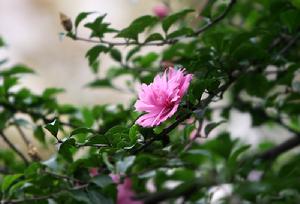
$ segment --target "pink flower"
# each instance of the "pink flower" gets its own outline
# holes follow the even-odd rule
[[[142,204],[142,202],[137,200],[132,199],[135,195],[135,194],[132,189],[132,183],[130,178],[126,177],[123,182],[124,183],[120,183],[120,176],[118,175],[112,174],[110,175],[112,179],[117,185],[117,204]]]
[[[160,4],[153,7],[153,13],[158,17],[161,19],[162,19],[168,15],[169,13],[169,8],[164,4]]]
[[[142,112],[147,112],[143,115],[135,122],[144,127],[152,127],[158,125],[172,116],[177,110],[180,102],[183,96],[187,90],[189,86],[190,82],[192,78],[192,74],[185,74],[184,69],[176,70],[171,67],[166,70],[162,76],[158,75],[155,77],[153,83],[148,85],[142,84],[138,94],[138,99],[135,105],[136,110]]]

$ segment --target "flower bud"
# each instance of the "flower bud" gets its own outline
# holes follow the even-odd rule
[[[162,19],[168,15],[169,13],[169,8],[168,6],[164,4],[162,4],[154,6],[153,11],[154,14],[161,19]]]
[[[72,22],[70,18],[64,14],[62,13],[60,13],[60,18],[61,24],[65,30],[65,31],[69,32],[72,31]]]
[[[41,159],[38,153],[37,149],[34,145],[30,143],[28,147],[28,154],[33,161],[40,161]]]

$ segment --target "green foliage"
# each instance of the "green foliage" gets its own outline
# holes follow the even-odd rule
[[[146,28],[151,26],[156,23],[158,19],[155,17],[147,15],[148,16],[143,16],[138,18],[131,23],[128,27],[120,31],[117,35],[117,37],[121,37],[136,40],[138,40],[138,35],[143,32]]]
[[[106,15],[100,15],[95,12],[82,12],[75,19],[74,24],[75,30],[65,34],[72,39],[95,43],[86,53],[87,61],[95,77],[86,83],[85,88],[101,89],[106,88],[135,93],[138,83],[151,83],[156,75],[161,73],[170,66],[180,69],[184,67],[187,73],[193,74],[193,79],[175,114],[158,127],[144,128],[134,123],[141,114],[135,111],[134,104],[137,94],[133,94],[133,98],[129,105],[108,104],[83,107],[70,104],[60,104],[56,95],[65,93],[63,89],[51,87],[39,94],[32,91],[22,84],[22,77],[26,74],[34,74],[34,70],[22,64],[6,66],[6,59],[0,60],[0,139],[7,144],[8,150],[0,149],[0,167],[1,203],[116,203],[122,182],[130,180],[132,192],[146,203],[164,202],[169,203],[211,203],[215,193],[213,189],[222,189],[223,184],[229,184],[232,192],[220,199],[220,203],[298,203],[300,199],[300,184],[299,151],[283,154],[300,144],[300,129],[299,34],[300,5],[298,0],[225,1],[214,0],[208,1],[200,17],[191,15],[192,9],[179,10],[162,19],[149,15],[139,17],[122,30],[115,29],[104,20]],[[270,141],[263,141],[257,146],[248,145],[244,140],[231,138],[232,130],[226,126],[233,111],[239,111],[251,116],[253,127],[257,128],[255,132],[263,137],[264,131],[258,131],[263,126],[275,130]],[[114,60],[114,65],[99,77],[99,70],[102,65],[100,58],[104,53]],[[275,142],[283,131],[276,131],[279,127],[294,136],[279,146]],[[17,144],[12,143],[9,129],[16,129],[20,137]],[[88,39],[78,35],[81,25],[90,31]],[[128,80],[126,85],[122,87],[113,80],[124,76]],[[43,148],[49,148],[53,154],[47,158],[39,152]],[[164,46],[158,49],[145,50],[145,46]],[[19,151],[19,142],[26,145],[26,151]],[[5,48],[5,42],[0,37],[0,47]],[[34,138],[41,143],[41,147],[32,142]],[[113,176],[119,176],[119,184],[114,181]],[[107,35],[115,37],[111,40],[107,40]],[[198,8],[197,1],[192,8]],[[149,184],[154,186],[150,192]],[[217,100],[222,103],[214,104]]]
[[[105,53],[109,51],[110,50],[106,47],[101,45],[97,46],[96,46],[92,48],[86,53],[86,57],[88,58],[89,64],[90,66],[94,64],[97,59],[102,52]]]
[[[162,25],[163,30],[167,33],[170,27],[177,21],[185,16],[189,13],[195,11],[191,9],[187,9],[182,11],[181,11],[177,13],[171,15],[167,17],[163,20]]]

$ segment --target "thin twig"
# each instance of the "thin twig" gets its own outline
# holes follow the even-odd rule
[[[202,27],[196,31],[195,32],[193,35],[198,35],[210,28],[214,25],[216,24],[225,18],[230,11],[233,7],[237,0],[231,0],[224,12],[219,16],[209,23]]]
[[[297,33],[287,44],[284,48],[280,50],[277,56],[278,56],[282,55],[286,52],[296,43],[300,36],[300,33]]]
[[[266,160],[274,160],[280,155],[285,152],[290,150],[300,145],[300,134],[299,134],[295,136],[274,147],[262,153],[257,156],[259,159]]]
[[[192,137],[194,138],[189,138],[189,140],[187,144],[184,148],[183,151],[186,152],[191,146],[197,138],[201,137],[201,132],[203,124],[203,118],[200,122],[199,120],[199,125],[196,131],[195,136]],[[207,137],[206,135],[205,138]]]
[[[13,116],[13,122],[16,128],[20,135],[27,147],[31,144],[30,143],[29,139],[28,139],[23,131],[19,125],[16,121],[16,120]]]
[[[27,147],[28,153],[28,154],[31,158],[32,160],[36,161],[40,161],[41,159],[41,158],[38,153],[36,148],[29,140],[24,132],[20,126],[17,122],[15,118],[13,116],[13,122],[16,128],[20,135]]]
[[[168,39],[156,42],[146,42],[130,41],[118,42],[114,42],[106,40],[100,39],[101,40],[97,40],[81,37],[77,36],[73,39],[80,41],[84,41],[87,42],[100,44],[100,43],[109,45],[110,46],[127,46],[131,45],[148,46],[161,46],[169,44],[173,44],[177,42],[179,40],[175,39]]]
[[[2,131],[0,131],[0,135],[5,142],[15,153],[19,155],[22,160],[24,161],[25,165],[28,165],[29,163],[26,157],[24,156],[22,152],[18,150],[15,146],[7,137]]]

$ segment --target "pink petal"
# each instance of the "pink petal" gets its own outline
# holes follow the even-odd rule
[[[158,125],[166,120],[176,113],[180,102],[183,96],[186,92],[189,86],[192,79],[192,74],[185,74],[185,69],[176,70],[172,67],[170,67],[161,75],[157,75],[154,79],[154,81],[148,85],[142,84],[139,91],[138,95],[139,99],[135,102],[135,110],[142,112],[147,112],[143,115],[137,119],[136,123],[144,127],[153,127]]]

